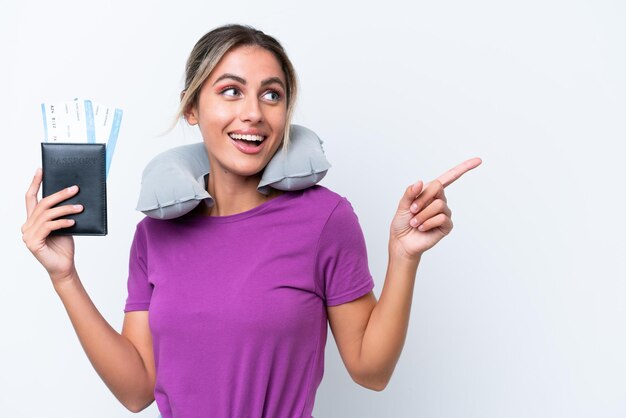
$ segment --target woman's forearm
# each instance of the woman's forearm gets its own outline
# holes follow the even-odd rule
[[[407,333],[416,272],[420,260],[409,260],[395,256],[391,251],[385,280],[380,297],[370,317],[362,342],[360,362],[372,388],[380,390],[384,389],[390,379],[402,351]]]
[[[129,339],[114,330],[102,316],[95,306],[85,290],[76,272],[74,272],[71,278],[55,284],[55,289],[63,303],[82,346],[94,368],[118,400],[127,408],[135,412],[143,409],[153,401],[153,377],[149,375],[141,357],[136,349]]]
[[[358,366],[359,378],[367,387],[382,390],[390,379],[403,347],[407,332],[416,272],[423,253],[435,245],[452,230],[451,211],[447,204],[444,188],[456,181],[466,172],[479,166],[483,161],[479,158],[472,158],[447,171],[426,186],[421,180],[406,188],[391,224],[389,247],[389,263],[384,286],[379,300],[371,312],[361,342]]]

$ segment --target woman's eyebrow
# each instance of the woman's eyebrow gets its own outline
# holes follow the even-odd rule
[[[247,82],[244,78],[230,73],[225,73],[216,79],[216,81],[212,84],[214,85],[221,81],[225,79],[231,79],[236,81],[246,86]],[[285,86],[282,80],[278,77],[271,77],[266,79],[261,82],[261,86],[264,86],[275,83],[279,84],[285,90]]]
[[[280,85],[283,89],[286,89],[284,84],[282,80],[278,77],[271,77],[267,79],[266,79],[261,82],[261,86],[264,86],[270,84],[276,83]]]
[[[217,84],[220,81],[224,79],[232,79],[240,83],[245,85],[246,84],[246,80],[236,75],[228,73],[226,73],[217,78],[213,85]]]

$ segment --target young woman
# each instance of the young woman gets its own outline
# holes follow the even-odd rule
[[[327,326],[329,323],[345,366],[355,382],[373,390],[383,390],[388,383],[401,352],[406,335],[416,271],[422,254],[453,229],[443,188],[480,163],[479,159],[469,160],[425,186],[420,181],[406,188],[390,228],[388,271],[379,301],[373,294],[364,240],[357,218],[347,200],[320,185],[296,192],[259,193],[257,189],[263,170],[279,147],[285,145],[297,90],[294,69],[280,44],[273,38],[248,26],[230,25],[214,29],[199,40],[189,58],[179,115],[200,128],[211,166],[206,189],[213,198],[212,205],[202,205],[188,215],[168,221],[146,218],[138,224],[131,250],[125,319],[121,334],[114,330],[99,313],[84,290],[74,265],[74,244],[71,236],[49,236],[50,232],[73,224],[62,217],[82,211],[81,205],[55,206],[78,192],[76,186],[37,201],[42,173],[38,170],[26,195],[27,220],[22,229],[25,244],[46,269],[93,366],[117,398],[131,411],[140,411],[156,400],[162,417],[311,417],[317,388],[322,380]]]

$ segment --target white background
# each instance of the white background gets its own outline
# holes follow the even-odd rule
[[[295,122],[313,129],[325,140],[325,150],[333,166],[322,184],[349,198],[359,216],[366,238],[378,296],[384,281],[388,224],[404,188],[417,179],[429,180],[468,157],[481,156],[485,164],[447,189],[456,230],[424,257],[418,273],[407,341],[390,385],[379,394],[353,384],[343,366],[332,338],[328,340],[326,375],[317,395],[315,417],[622,417],[626,415],[626,291],[623,144],[626,139],[626,3],[617,0],[437,1],[404,2],[389,0],[368,8],[363,2],[195,1],[32,2],[4,1],[0,15],[0,111],[3,149],[0,153],[2,275],[0,283],[0,415],[8,417],[122,417],[131,415],[114,399],[89,364],[45,272],[22,244],[20,228],[25,219],[23,196],[40,160],[39,146],[43,133],[39,103],[83,97],[124,108],[124,119],[108,182],[109,236],[77,239],[77,264],[83,282],[102,313],[119,330],[126,293],[127,256],[135,225],[143,215],[134,211],[142,168],[154,155],[167,148],[200,140],[196,130],[179,128],[167,135],[160,135],[169,125],[176,109],[186,58],[197,38],[223,23],[249,23],[280,39],[299,72],[301,91]],[[157,417],[154,405],[138,416]]]

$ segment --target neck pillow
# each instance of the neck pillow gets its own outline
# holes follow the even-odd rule
[[[205,189],[205,177],[210,171],[208,158],[204,142],[176,147],[166,151],[153,158],[143,170],[140,193],[136,209],[153,218],[160,219],[171,219],[184,215],[193,209],[203,200],[212,198]],[[268,194],[270,188],[286,191],[304,189],[314,185],[322,179],[330,167],[322,148],[322,142],[313,131],[298,125],[291,125],[290,142],[286,150],[281,147],[272,158],[264,170],[258,187],[259,193]]]

